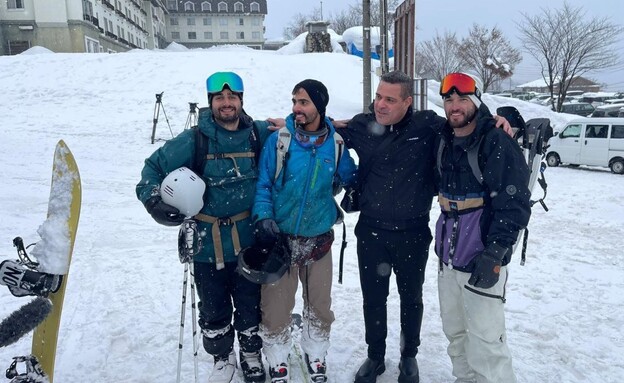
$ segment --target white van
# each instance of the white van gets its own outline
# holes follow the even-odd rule
[[[573,165],[585,165],[609,167],[613,173],[624,174],[624,118],[583,118],[570,121],[561,132],[555,132],[554,136],[549,140],[546,159],[548,166],[557,166],[561,163],[567,163]]]

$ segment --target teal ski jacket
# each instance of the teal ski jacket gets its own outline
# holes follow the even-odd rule
[[[258,176],[258,168],[255,157],[243,158],[229,158],[218,155],[226,153],[254,152],[252,134],[258,134],[256,151],[260,149],[271,132],[268,128],[269,123],[265,121],[253,121],[244,111],[241,115],[238,131],[230,131],[215,123],[210,108],[200,108],[198,118],[198,127],[186,130],[167,142],[146,159],[141,175],[141,180],[136,186],[136,194],[139,200],[144,203],[152,196],[158,192],[162,180],[171,172],[183,166],[193,170],[201,176],[207,185],[204,195],[204,205],[200,214],[221,218],[228,218],[252,209],[255,192],[255,187]],[[241,248],[251,246],[254,241],[252,214],[248,218],[229,224],[219,225],[219,229],[225,262],[236,262],[236,256],[232,236],[232,224],[237,226]],[[213,239],[211,232],[213,225],[207,222],[197,221],[203,244],[201,251],[193,259],[200,262],[215,262],[215,252]],[[195,164],[196,129],[207,138],[208,153],[215,154],[215,159],[206,160],[201,170],[195,168],[202,164]]]

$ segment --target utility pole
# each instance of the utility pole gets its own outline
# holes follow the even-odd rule
[[[320,11],[321,21],[325,20],[323,18],[323,1],[320,1]]]
[[[370,28],[370,0],[363,0],[363,112],[366,113],[371,100],[371,51]]]
[[[387,6],[387,0],[380,0],[380,41],[381,49],[379,53],[380,55],[380,60],[381,74],[385,74],[389,71],[388,48],[388,39],[387,30],[388,32],[387,17],[388,13]]]

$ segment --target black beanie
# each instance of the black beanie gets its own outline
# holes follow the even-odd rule
[[[298,83],[294,88],[292,93],[294,94],[301,88],[305,90],[308,94],[311,100],[320,114],[324,117],[326,111],[326,107],[329,101],[328,91],[324,84],[319,81],[311,79],[307,79]]]

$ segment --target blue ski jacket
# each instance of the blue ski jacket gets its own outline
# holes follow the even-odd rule
[[[355,181],[357,168],[346,147],[338,163],[338,170],[335,169],[335,148],[333,136],[336,131],[328,118],[324,119],[331,135],[318,147],[304,147],[296,140],[294,117],[292,113],[286,119],[286,125],[292,136],[286,162],[276,179],[275,175],[277,164],[277,144],[279,132],[274,132],[267,140],[261,153],[259,174],[253,210],[254,221],[271,218],[276,221],[281,232],[293,235],[311,237],[328,232],[335,223],[338,215],[338,208],[332,195],[332,184],[336,175],[342,186],[352,185]]]

